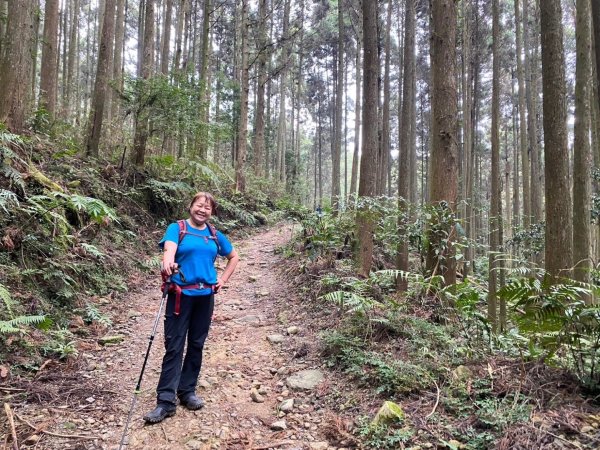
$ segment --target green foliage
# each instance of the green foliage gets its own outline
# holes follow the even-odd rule
[[[433,377],[427,370],[422,367],[404,361],[382,356],[376,352],[363,350],[365,343],[361,344],[356,338],[341,336],[336,332],[323,334],[324,351],[328,358],[330,366],[342,369],[349,375],[363,385],[372,387],[377,394],[392,395],[406,394],[411,392],[415,392],[428,387],[432,384]]]
[[[0,130],[0,175],[8,180],[8,187],[13,189],[18,187],[23,193],[25,190],[25,183],[20,172],[13,167],[13,164],[18,164],[22,166],[27,166],[26,162],[14,152],[11,148],[20,147],[24,146],[24,141],[20,136],[10,133],[4,130]],[[4,201],[7,202],[10,197],[7,191],[0,189],[0,207]]]
[[[541,279],[536,277],[520,278],[511,281],[498,292],[499,297],[505,299],[510,306],[513,313],[512,318],[518,329],[518,333],[512,332],[514,345],[519,347],[527,355],[547,360],[563,361],[582,381],[595,384],[600,383],[600,375],[598,371],[598,350],[600,346],[600,306],[585,301],[599,292],[596,287],[567,279],[556,282],[549,276],[545,276]],[[566,350],[566,356],[559,353],[562,349]],[[527,347],[522,349],[522,343],[526,343]]]
[[[0,189],[0,208],[7,214],[9,214],[9,208],[14,207],[18,207],[19,203],[16,195],[11,191],[3,189]]]
[[[24,327],[29,327],[38,324],[42,324],[47,318],[43,315],[31,315],[29,316],[21,316],[13,318],[9,320],[0,320],[0,335],[12,333],[19,333],[24,332]]]
[[[90,303],[86,304],[84,319],[85,323],[90,324],[95,322],[108,327],[112,325],[112,322],[110,318],[104,314],[100,312],[96,306]]]
[[[524,260],[526,260],[543,252],[545,244],[545,222],[541,222],[533,224],[527,229],[516,232],[511,239],[506,242],[506,246],[511,246],[514,252]]]
[[[58,359],[67,359],[70,357],[74,357],[78,355],[78,351],[75,343],[73,334],[69,331],[65,329],[60,329],[49,333],[51,338],[42,348],[43,354],[50,355],[60,358]]]

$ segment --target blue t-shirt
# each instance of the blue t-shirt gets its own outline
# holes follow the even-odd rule
[[[203,283],[213,285],[217,282],[217,274],[214,264],[217,253],[217,245],[212,237],[208,225],[203,231],[192,227],[186,222],[187,232],[179,244],[179,224],[174,222],[167,227],[165,234],[159,243],[159,247],[163,248],[166,241],[170,241],[179,245],[175,255],[175,261],[179,266],[185,277],[186,282],[182,281],[180,275],[176,274],[171,277],[172,281],[181,286]],[[225,235],[217,230],[216,234],[219,244],[218,256],[227,256],[233,251],[233,247]],[[211,293],[211,289],[182,290],[183,294],[192,296],[207,295]]]

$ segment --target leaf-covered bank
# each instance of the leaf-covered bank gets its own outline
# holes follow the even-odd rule
[[[353,212],[311,214],[305,218],[294,242],[282,250],[289,256],[297,286],[310,301],[310,307],[321,331],[319,346],[331,369],[339,375],[338,394],[329,396],[330,405],[343,419],[352,423],[353,433],[369,448],[464,448],[469,449],[504,448],[595,448],[599,445],[600,407],[597,401],[598,381],[596,348],[600,329],[598,307],[586,303],[585,298],[596,291],[596,287],[564,279],[558,283],[514,252],[510,269],[505,269],[506,285],[497,295],[506,303],[507,327],[494,333],[486,310],[488,297],[487,256],[476,258],[475,270],[466,278],[461,270],[458,284],[445,286],[443,277],[425,271],[425,229],[435,210],[414,208],[400,234],[395,227],[400,213],[395,202],[383,198],[367,206],[375,223],[374,271],[368,278],[357,276]],[[410,272],[395,270],[395,249],[403,238],[410,246]],[[387,400],[399,405],[394,412],[375,419],[377,412]],[[464,242],[458,239],[456,259],[460,261]],[[399,282],[407,282],[408,290],[403,294],[396,289]],[[436,248],[437,254],[444,254],[445,248]]]

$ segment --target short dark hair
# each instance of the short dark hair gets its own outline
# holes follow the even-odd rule
[[[203,198],[210,203],[213,215],[216,214],[217,208],[217,203],[215,199],[212,194],[205,192],[197,192],[194,196],[189,204],[188,209],[191,209],[192,205],[197,201],[202,198]]]

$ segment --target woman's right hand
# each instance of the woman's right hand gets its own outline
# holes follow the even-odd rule
[[[170,276],[174,274],[178,273],[178,269],[179,267],[177,263],[173,262],[167,262],[169,263],[165,263],[161,264],[161,272],[165,274],[166,276]]]
[[[177,248],[177,244],[173,242],[167,241],[164,246],[162,262],[161,267],[161,272],[167,276],[170,276],[178,272],[178,265],[175,261],[175,256]]]

